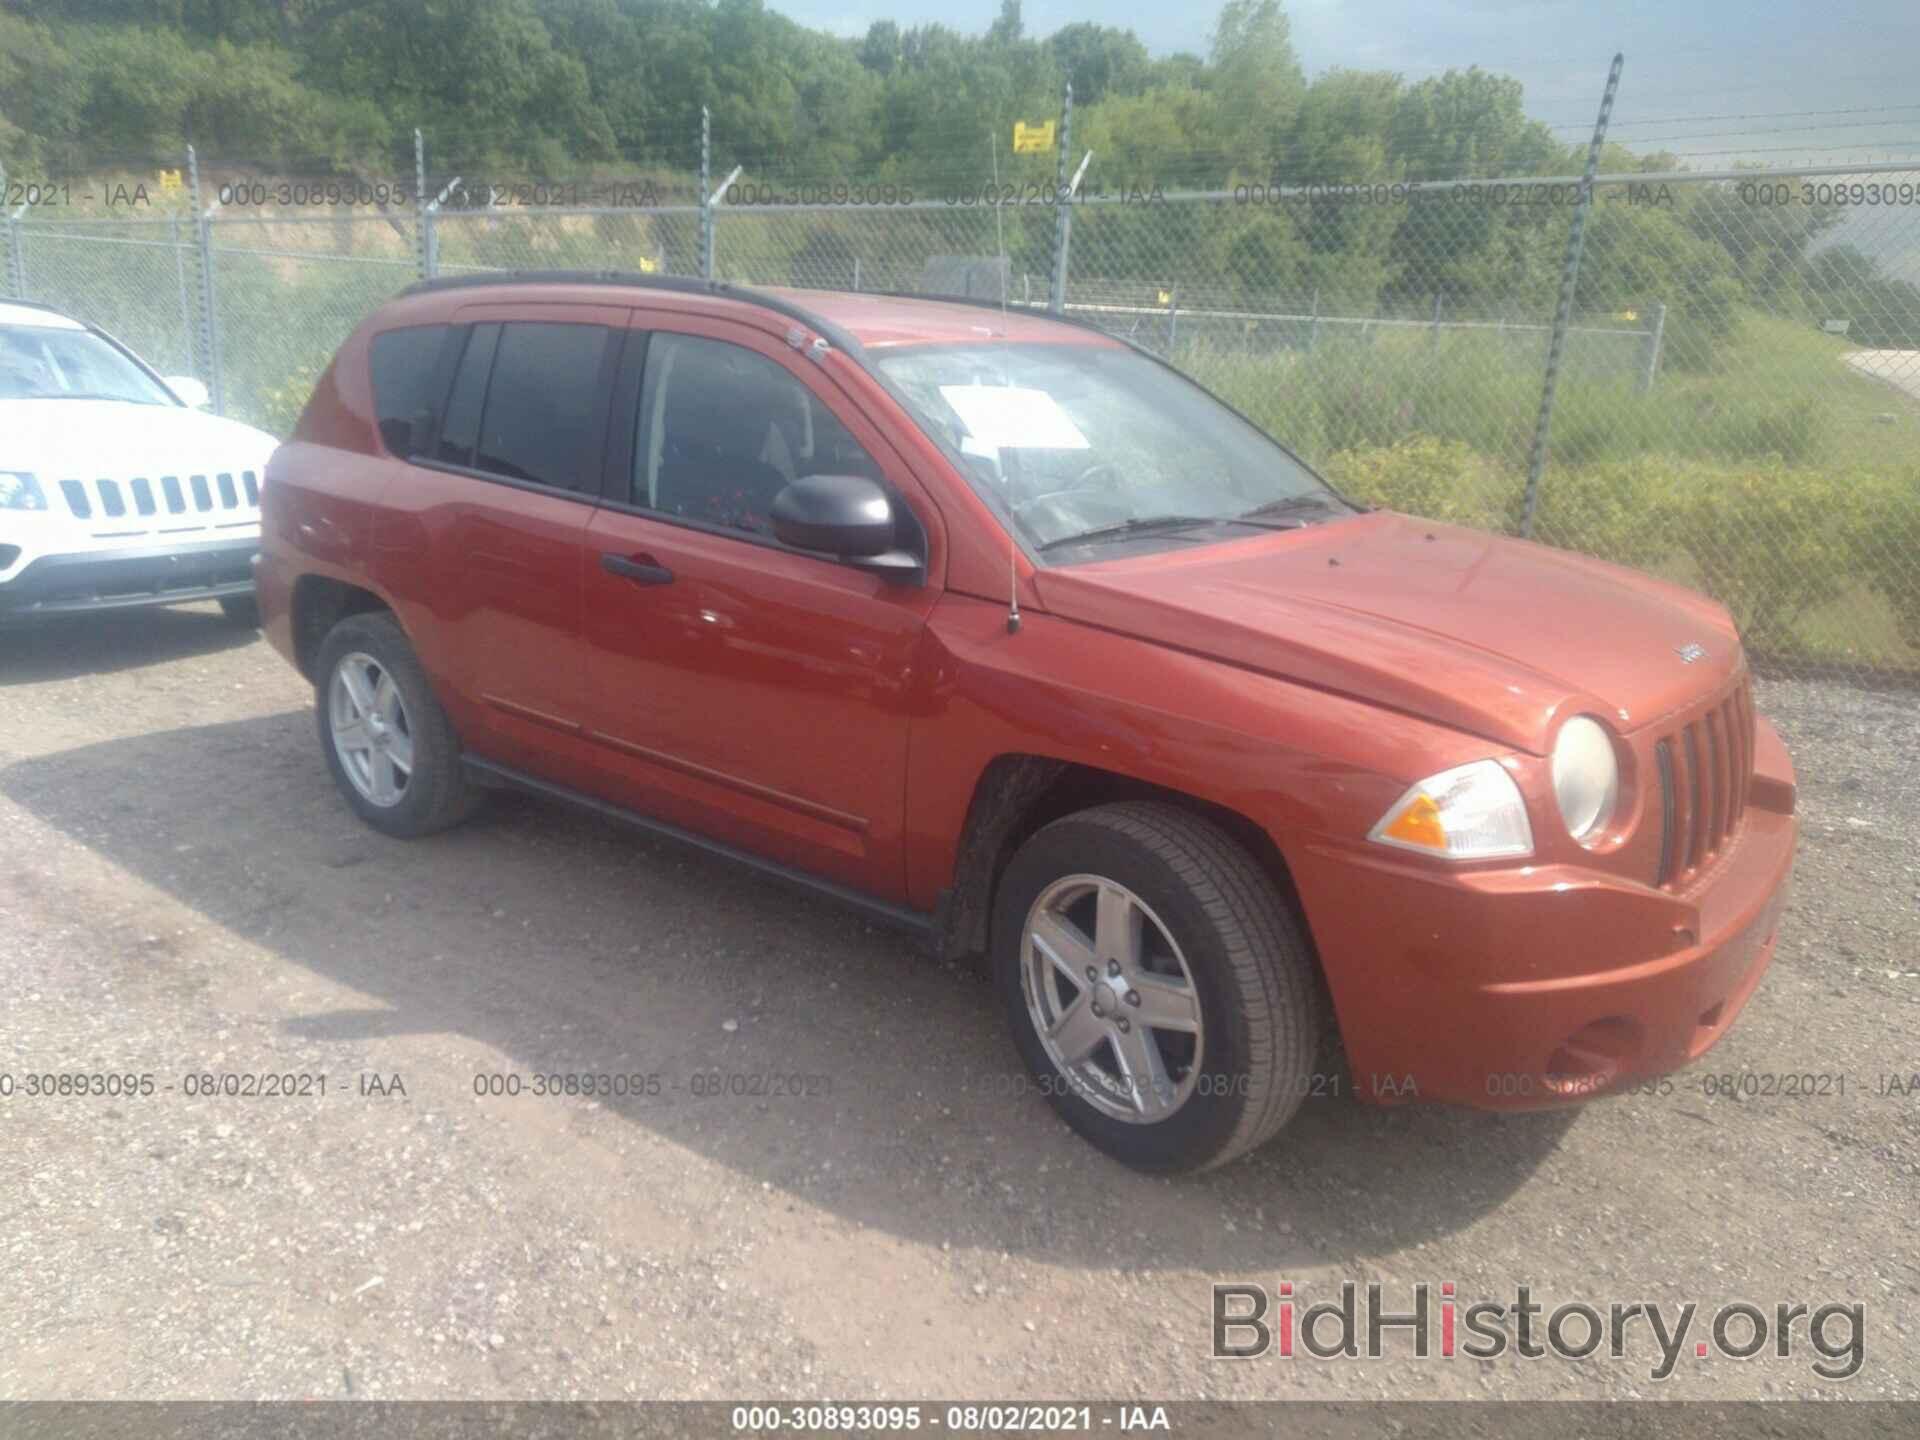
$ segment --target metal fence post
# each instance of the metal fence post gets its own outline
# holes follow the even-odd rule
[[[14,226],[9,222],[5,228],[6,260],[6,294],[13,298],[22,298],[15,289],[13,282],[14,256],[18,249],[18,237],[14,232]],[[4,166],[0,166],[0,195],[5,195],[6,173]]]
[[[212,240],[212,206],[202,210],[200,180],[195,147],[188,145],[187,150],[190,202],[193,210],[199,268],[198,301],[198,332],[200,355],[206,367],[206,378],[213,410],[217,414],[224,414],[224,400],[219,352]]]
[[[1177,282],[1171,282],[1169,286],[1169,314],[1168,349],[1170,357],[1177,345],[1178,307],[1178,295]]]
[[[24,202],[6,219],[7,259],[6,269],[8,293],[12,298],[27,299],[24,245],[24,235],[20,227],[20,220],[28,205]],[[5,169],[0,166],[0,196],[5,194]]]
[[[27,299],[24,248],[24,237],[20,228],[20,217],[17,212],[6,220],[8,247],[7,275],[8,293],[12,298]]]
[[[424,258],[423,262],[425,279],[438,276],[438,241],[437,216],[442,206],[461,184],[462,177],[456,175],[442,189],[434,199],[423,204],[420,219],[424,241]]]
[[[713,209],[709,186],[711,182],[710,117],[708,107],[702,105],[699,165],[700,224],[699,245],[699,265],[702,278],[712,280],[714,273],[714,245],[715,237]]]
[[[1070,80],[1064,87],[1060,131],[1057,144],[1056,223],[1048,309],[1057,314],[1063,312],[1066,301],[1071,227],[1071,198],[1068,186],[1068,170],[1071,136],[1072,88]]]
[[[183,368],[189,373],[195,373],[195,326],[185,267],[185,248],[182,243],[178,216],[170,216],[169,221],[169,236],[176,264],[176,276],[177,294],[180,308],[181,332],[186,352]]]
[[[1643,393],[1651,390],[1657,374],[1661,353],[1667,308],[1664,302],[1656,302],[1653,308],[1653,321],[1644,344],[1644,354],[1638,389]]]
[[[435,269],[432,243],[430,238],[431,214],[425,192],[426,183],[423,133],[417,126],[414,131],[415,199],[415,254],[417,271],[421,279],[432,278]]]
[[[1612,60],[1588,154],[1578,202],[1573,213],[1556,314],[1547,357],[1541,403],[1530,452],[1520,531],[1521,536],[1531,538],[1534,528],[1539,488],[1547,457],[1555,394],[1576,285],[1584,235],[1585,220],[1592,201],[1595,175],[1623,65],[1624,55],[1618,51]]]

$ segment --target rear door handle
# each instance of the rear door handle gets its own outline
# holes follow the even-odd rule
[[[643,585],[657,585],[671,583],[674,578],[671,570],[659,564],[650,556],[631,557],[613,553],[603,553],[601,560],[602,567],[609,572]]]

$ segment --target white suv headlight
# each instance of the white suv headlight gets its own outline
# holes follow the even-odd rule
[[[1619,768],[1611,736],[1597,720],[1587,716],[1575,716],[1560,728],[1551,757],[1552,782],[1561,816],[1573,838],[1584,843],[1602,835],[1612,817],[1619,794]]]
[[[34,475],[27,472],[0,470],[0,510],[38,510],[46,508],[45,497]]]
[[[1533,848],[1530,824],[1523,798],[1511,775],[1497,761],[1487,759],[1448,769],[1410,787],[1368,834],[1372,841],[1448,859],[1475,860],[1529,855]]]

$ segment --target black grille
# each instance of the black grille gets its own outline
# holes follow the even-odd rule
[[[1661,846],[1657,871],[1657,883],[1664,885],[1670,880],[1674,872],[1675,837],[1674,832],[1675,806],[1673,753],[1671,741],[1664,738],[1656,742],[1654,753],[1660,791],[1661,809]]]
[[[1673,733],[1655,741],[1654,758],[1660,791],[1662,835],[1657,884],[1672,885],[1723,851],[1736,833],[1746,805],[1753,767],[1753,712],[1750,686],[1743,680],[1728,695],[1703,710]]]

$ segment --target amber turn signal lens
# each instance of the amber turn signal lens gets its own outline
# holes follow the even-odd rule
[[[1417,845],[1444,852],[1447,848],[1447,839],[1438,807],[1428,795],[1421,793],[1382,828],[1382,835],[1405,844]]]
[[[1443,771],[1408,788],[1371,831],[1368,838],[1378,843],[1455,860],[1473,860],[1523,856],[1532,853],[1531,827],[1523,799],[1513,778],[1497,760],[1485,759]]]

